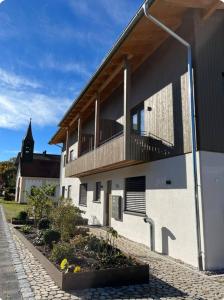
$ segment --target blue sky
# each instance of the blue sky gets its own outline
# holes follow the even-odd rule
[[[20,149],[22,139],[26,131],[30,117],[32,118],[35,143],[35,152],[41,152],[46,150],[50,153],[60,153],[60,149],[54,146],[49,146],[48,141],[57,129],[57,124],[69,106],[89,80],[92,74],[97,68],[144,0],[4,0],[0,0],[0,161],[15,156]]]

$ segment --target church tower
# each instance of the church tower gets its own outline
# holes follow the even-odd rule
[[[31,161],[33,160],[34,144],[34,140],[32,135],[32,131],[31,120],[30,121],[27,131],[26,135],[22,142],[21,157],[22,160],[25,161]]]

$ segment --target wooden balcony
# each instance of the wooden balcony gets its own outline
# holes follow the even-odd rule
[[[109,141],[97,148],[81,156],[77,159],[73,161],[68,163],[65,168],[65,177],[79,177],[114,169],[120,167],[124,162],[124,138],[123,134]]]
[[[81,177],[101,172],[103,172],[123,167],[137,164],[145,162],[152,160],[155,155],[161,155],[166,156],[169,152],[170,148],[166,146],[160,141],[148,136],[142,136],[133,133],[130,137],[130,156],[127,158],[125,158],[124,147],[124,135],[122,134],[106,142],[97,148],[84,154],[77,159],[68,163],[65,168],[65,177]]]

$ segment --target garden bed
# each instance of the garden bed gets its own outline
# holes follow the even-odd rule
[[[109,286],[120,286],[124,285],[137,284],[148,283],[149,279],[149,266],[141,263],[133,259],[127,258],[127,263],[124,257],[124,264],[114,267],[111,265],[105,266],[104,269],[95,270],[87,267],[89,266],[82,265],[82,260],[85,260],[79,258],[79,263],[81,267],[82,272],[75,273],[69,272],[66,273],[59,270],[59,266],[52,263],[48,258],[48,252],[42,253],[43,249],[35,247],[30,240],[28,240],[26,236],[18,230],[14,229],[17,236],[31,252],[34,256],[41,264],[43,266],[54,281],[61,289],[65,291],[72,290],[89,288],[93,288]]]

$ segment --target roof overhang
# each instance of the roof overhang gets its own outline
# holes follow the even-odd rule
[[[130,61],[133,72],[151,55],[155,52],[168,37],[168,34],[149,21],[144,15],[142,6],[137,13],[100,66],[84,89],[68,110],[59,124],[59,129],[49,143],[54,144],[62,143],[65,138],[67,128],[74,127],[80,115],[85,119],[94,111],[94,101],[99,93],[102,102],[122,83],[123,73],[122,75],[124,57],[128,57]],[[185,13],[190,9],[194,8],[202,10],[202,18],[206,19],[217,9],[224,9],[224,5],[223,0],[156,0],[151,2],[150,13],[172,29],[176,31],[181,24]]]

